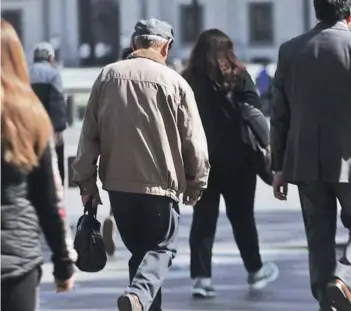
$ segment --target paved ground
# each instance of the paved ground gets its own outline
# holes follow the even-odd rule
[[[164,287],[164,311],[204,310],[259,311],[296,311],[300,310],[313,311],[317,309],[309,291],[307,261],[304,234],[296,189],[290,188],[288,201],[283,203],[273,200],[270,188],[259,181],[256,202],[256,216],[260,237],[262,257],[266,260],[275,260],[281,269],[281,275],[277,282],[260,293],[249,293],[246,284],[246,274],[244,270],[234,242],[229,224],[225,216],[223,203],[221,207],[222,212],[219,221],[216,244],[214,250],[214,282],[219,295],[215,299],[203,301],[193,300],[190,295],[191,282],[189,278],[189,257],[188,236],[191,220],[191,207],[181,207],[182,216],[180,234],[179,252]],[[127,283],[127,262],[129,255],[118,238],[118,249],[115,257],[111,258],[103,271],[95,274],[78,273],[76,289],[71,293],[59,295],[54,293],[51,274],[52,268],[49,262],[44,265],[44,272],[41,289],[41,311],[47,311],[51,310],[60,311],[86,310],[93,311],[109,311],[116,310],[116,299]],[[81,205],[77,189],[68,189],[66,201],[69,216],[73,227],[81,213]],[[75,154],[80,127],[78,125],[66,133],[67,155]],[[103,220],[109,212],[108,201],[106,193],[102,193],[105,205],[99,211],[99,219]],[[338,240],[343,242],[346,238],[344,230],[340,229],[338,233]],[[49,251],[45,248],[46,257],[49,258]]]

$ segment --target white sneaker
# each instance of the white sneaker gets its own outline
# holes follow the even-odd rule
[[[277,279],[279,275],[279,269],[275,263],[271,262],[266,262],[268,263],[264,263],[262,267],[258,272],[254,273],[250,273],[248,276],[248,283],[251,289],[258,290],[263,288],[269,284]]]
[[[194,283],[194,285],[192,291],[192,295],[197,298],[208,298],[215,297],[216,295],[214,288],[212,284],[212,280],[208,278],[197,278]]]

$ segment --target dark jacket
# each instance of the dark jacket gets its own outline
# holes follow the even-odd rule
[[[32,65],[29,71],[30,75],[31,84],[34,91],[42,103],[49,115],[54,128],[56,132],[62,132],[66,127],[67,122],[66,113],[66,108],[64,96],[63,92],[62,79],[59,71],[48,62],[43,61],[41,62],[37,62]]]
[[[219,170],[224,172],[239,169],[251,165],[248,160],[248,154],[250,147],[243,141],[239,109],[233,109],[228,100],[228,93],[217,89],[207,77],[186,70],[183,75],[193,89],[196,99],[200,115],[205,131],[208,143],[210,163],[213,170]],[[248,72],[245,70],[238,74],[236,86],[232,93],[232,103],[237,102],[246,103],[260,109],[260,99],[257,93],[256,88]]]
[[[272,105],[271,128],[272,162],[274,171],[283,171],[287,180],[292,182],[307,181],[336,182],[351,182],[351,33],[345,23],[340,22],[332,26],[322,23],[318,24],[314,29],[285,43],[280,47],[279,56],[274,83],[274,99]]]
[[[54,264],[54,275],[58,278],[64,280],[69,278],[73,272],[73,263],[69,255],[65,239],[65,231],[63,222],[59,214],[58,203],[58,196],[56,192],[55,181],[52,167],[54,164],[52,157],[52,152],[48,146],[41,159],[38,167],[28,174],[23,172],[4,161],[3,156],[1,158],[1,271],[1,280],[4,281],[17,278],[39,267],[43,262],[40,239],[41,229],[43,230],[47,242],[53,253],[52,260]]]

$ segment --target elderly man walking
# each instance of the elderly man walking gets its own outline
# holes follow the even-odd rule
[[[330,310],[347,311],[351,310],[351,246],[349,241],[342,259],[336,263],[335,251],[337,204],[338,200],[342,208],[341,218],[344,225],[351,233],[351,35],[346,21],[350,16],[351,0],[313,0],[317,18],[320,22],[314,29],[281,45],[274,85],[274,98],[272,107],[271,126],[272,164],[276,173],[274,181],[274,195],[281,200],[287,200],[287,182],[297,184],[300,197],[308,244],[311,284],[314,297],[319,301],[321,310]]]
[[[63,90],[61,74],[58,69],[54,66],[55,56],[54,48],[48,42],[41,42],[35,46],[33,58],[34,63],[29,70],[31,86],[48,113],[52,122],[55,133],[55,146],[61,180],[63,185],[65,184],[64,147],[63,133],[66,128],[67,119],[66,116],[66,105]]]
[[[165,65],[169,50],[174,40],[172,27],[165,22],[154,19],[138,22],[135,27],[133,47],[134,51],[126,60],[110,64],[104,68],[94,84],[87,107],[78,148],[77,156],[73,164],[74,179],[80,186],[83,203],[92,200],[96,206],[101,202],[96,184],[97,162],[99,157],[99,174],[104,190],[108,191],[112,209],[121,238],[131,253],[129,264],[130,284],[117,302],[120,311],[161,311],[161,285],[176,254],[179,213],[178,203],[182,192],[184,204],[195,205],[207,185],[209,165],[206,139],[197,108],[193,92],[185,80],[177,73]]]

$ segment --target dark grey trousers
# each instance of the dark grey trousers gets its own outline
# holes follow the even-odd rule
[[[327,284],[332,278],[335,272],[336,264],[335,240],[337,223],[337,199],[342,207],[341,219],[345,228],[351,229],[351,184],[344,183],[344,184],[316,182],[306,182],[304,183],[299,183],[298,186],[302,209],[309,251],[309,263],[312,292],[315,298],[323,305],[324,296]],[[350,243],[348,243],[343,256],[347,256],[347,251],[350,252]],[[351,272],[351,267],[344,269],[345,273]],[[345,258],[341,258],[341,263],[346,262]],[[343,275],[337,275],[342,279]],[[351,258],[347,258],[350,263]]]
[[[126,288],[126,293],[137,294],[143,307],[143,311],[161,311],[161,286],[176,254],[176,249],[178,236],[179,218],[179,208],[177,203],[171,199],[166,197],[142,194],[138,194],[118,192],[109,192],[111,206],[121,238],[132,255],[129,261],[129,267],[130,285]]]

